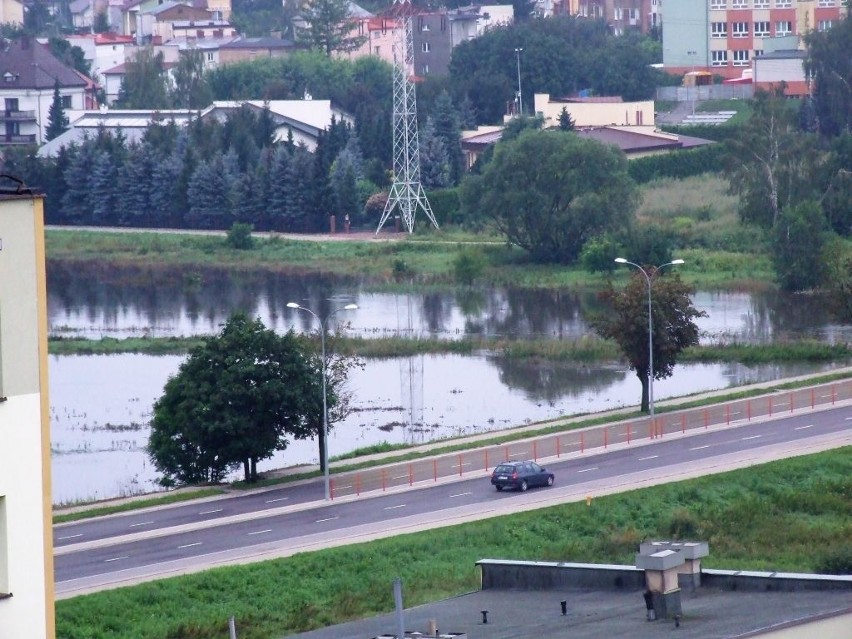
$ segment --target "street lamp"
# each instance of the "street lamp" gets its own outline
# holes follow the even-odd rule
[[[654,404],[653,385],[654,377],[653,354],[653,333],[652,300],[651,293],[653,276],[666,266],[683,264],[685,260],[679,259],[675,260],[656,267],[650,274],[641,266],[624,258],[619,257],[614,260],[617,263],[630,265],[636,268],[642,273],[646,280],[648,292],[648,315],[649,333],[648,337],[649,351],[649,368],[648,372],[649,386],[649,415],[653,424],[654,412]]]
[[[520,54],[523,50],[523,48],[518,47],[514,49],[516,54],[517,62],[518,93],[518,106],[519,116],[523,114],[522,101],[521,81],[520,66]]]
[[[323,429],[322,433],[323,441],[324,494],[326,501],[330,500],[330,486],[328,452],[329,443],[328,438],[327,385],[326,357],[325,340],[326,325],[329,319],[338,312],[346,310],[354,310],[359,307],[355,304],[350,304],[333,310],[322,318],[309,308],[300,305],[294,302],[289,302],[285,305],[289,308],[305,311],[314,317],[320,323],[321,331],[321,355],[322,359],[321,363],[322,385],[323,417]]]

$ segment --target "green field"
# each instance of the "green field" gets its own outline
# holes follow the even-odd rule
[[[705,567],[781,571],[852,571],[852,447],[763,465],[733,472],[594,499],[589,507],[584,503],[567,504],[531,512],[243,566],[224,568],[56,602],[58,639],[204,639],[227,636],[227,619],[232,615],[237,618],[240,639],[272,639],[294,633],[393,610],[390,583],[399,575],[404,580],[408,607],[478,589],[478,577],[474,562],[483,558],[632,564],[637,542],[651,538],[709,540],[710,556],[702,562]]]

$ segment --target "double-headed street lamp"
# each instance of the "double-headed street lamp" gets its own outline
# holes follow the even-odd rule
[[[348,310],[354,310],[359,307],[355,304],[350,304],[333,310],[322,318],[310,309],[293,302],[288,302],[286,307],[304,311],[310,314],[320,323],[321,333],[321,372],[322,376],[323,428],[322,432],[323,442],[324,493],[326,501],[330,500],[330,484],[328,455],[329,439],[327,401],[327,374],[326,359],[325,336],[327,323],[330,318],[338,312]]]
[[[520,64],[520,54],[523,50],[523,48],[518,47],[514,49],[516,54],[517,62],[518,93],[518,115],[523,116],[522,99],[521,81]]]
[[[684,260],[680,259],[674,260],[654,268],[652,272],[648,273],[645,268],[624,258],[619,257],[614,260],[617,263],[630,265],[636,268],[642,273],[646,280],[648,293],[648,318],[649,332],[648,336],[649,352],[649,367],[648,371],[649,391],[649,414],[653,423],[654,413],[654,404],[653,385],[654,377],[653,354],[653,329],[652,306],[652,281],[654,277],[664,266],[684,264]]]

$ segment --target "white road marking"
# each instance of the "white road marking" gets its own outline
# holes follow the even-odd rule
[[[106,564],[107,563],[117,561],[130,558],[128,557],[130,556],[118,556],[120,557],[116,557],[104,560]]]
[[[250,532],[246,534],[250,535],[257,535],[267,533],[272,531],[272,529],[265,529],[265,530]]]
[[[582,469],[577,471],[578,473],[582,473],[591,471],[599,469],[596,467],[591,467],[593,468]]]
[[[268,500],[264,503],[273,503],[287,500],[290,498],[288,497],[280,497],[282,498],[277,498]]]
[[[409,478],[409,475],[407,474],[403,474],[405,475],[394,476],[391,478],[395,480],[398,479],[405,479]]]
[[[84,535],[81,533],[79,534],[71,535],[69,536],[59,537],[58,540],[65,540],[82,537]]]
[[[215,513],[222,512],[223,508],[219,508],[219,509],[204,511],[199,512],[199,515],[213,514]]]
[[[845,421],[852,421],[852,417],[847,417],[846,416]]]
[[[794,430],[802,430],[810,428],[814,425],[812,424],[803,426],[797,427],[795,427]]]
[[[741,438],[741,441],[751,440],[754,439],[759,438],[762,436],[760,435],[753,435],[755,436],[750,436]]]
[[[471,495],[473,493],[469,492],[464,492],[466,493],[463,493],[451,495],[448,497],[453,498],[458,497]]]
[[[183,549],[191,547],[198,546],[202,544],[202,542],[196,542],[192,543],[178,546],[178,549]]]
[[[710,447],[709,443],[708,445],[704,445],[696,447],[691,448],[688,450],[693,451],[709,448]]]
[[[147,525],[155,523],[152,521],[144,521],[146,522],[141,522],[133,524],[132,524],[128,527],[135,527]]]
[[[390,510],[397,509],[401,508],[406,507],[406,504],[402,504],[400,505],[385,507],[384,510]]]
[[[654,455],[650,456],[644,457],[638,459],[638,461],[642,461],[654,459],[658,457],[658,455]]]
[[[315,524],[316,523],[321,523],[338,519],[338,518],[336,515],[335,517],[325,518],[327,519],[316,520]]]

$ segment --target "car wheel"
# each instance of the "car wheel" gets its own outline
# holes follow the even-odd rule
[[[552,476],[548,476],[547,478],[547,482],[546,482],[548,487],[553,485],[554,481],[554,477]]]
[[[524,480],[519,484],[519,489],[521,492],[525,492],[528,488],[528,484],[526,480]]]
[[[503,490],[503,486],[501,485],[497,485],[495,486],[497,491],[500,492]]]

